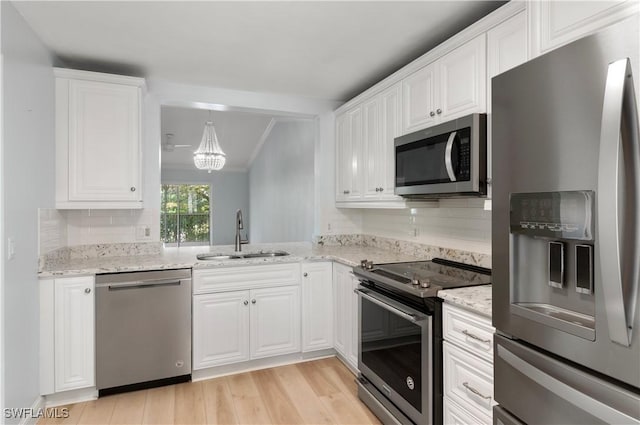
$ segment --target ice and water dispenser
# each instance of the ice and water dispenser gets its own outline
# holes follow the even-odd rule
[[[556,192],[512,193],[510,197],[510,279],[511,309],[513,313],[586,339],[595,340],[594,251],[594,191],[560,191]]]

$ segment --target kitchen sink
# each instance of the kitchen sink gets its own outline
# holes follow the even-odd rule
[[[260,252],[255,252],[235,254],[213,253],[208,253],[198,254],[197,257],[198,260],[226,260],[241,259],[262,258],[277,257],[291,255],[285,251],[258,251]]]

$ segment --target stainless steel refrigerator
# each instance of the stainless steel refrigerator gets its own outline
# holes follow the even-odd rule
[[[640,83],[639,16],[635,16],[494,77],[492,81],[492,165],[493,201],[492,234],[493,260],[493,323],[497,331],[495,342],[495,396],[494,423],[561,424],[640,423],[640,209],[640,162],[637,100]]]

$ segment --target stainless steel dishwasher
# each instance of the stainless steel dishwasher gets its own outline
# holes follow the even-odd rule
[[[96,385],[100,395],[115,393],[190,380],[191,368],[191,269],[105,274],[96,276]]]

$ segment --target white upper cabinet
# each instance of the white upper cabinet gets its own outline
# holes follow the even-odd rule
[[[401,197],[394,195],[395,177],[395,158],[394,139],[401,135],[402,99],[402,86],[400,82],[383,91],[379,96],[380,102],[380,113],[379,140],[376,151],[377,161],[377,175],[379,179],[380,192],[378,197],[382,200],[388,200],[397,201]]]
[[[144,79],[62,69],[55,69],[56,81],[56,206],[61,209],[86,208],[142,208],[141,173],[141,95]]]
[[[361,161],[363,160],[362,147],[362,107],[358,106],[344,113],[344,115],[337,118],[336,144],[337,162],[337,174],[336,178],[337,186],[336,200],[341,201],[359,200],[362,196],[362,166]]]
[[[403,134],[429,126],[436,122],[436,105],[438,102],[435,81],[435,67],[433,63],[420,69],[404,79],[402,83],[403,89]]]
[[[616,1],[556,1],[545,0],[541,1],[528,2],[534,35],[532,42],[533,57],[547,52],[582,37],[593,33],[632,14],[637,13],[640,8],[637,0]]]
[[[484,112],[486,107],[486,45],[485,34],[482,34],[455,49],[403,79],[403,135],[448,120],[476,112]]]
[[[444,56],[437,61],[440,93],[438,106],[435,114],[440,117],[441,122],[476,112],[484,112],[486,108],[486,44],[485,35],[482,34]]]

